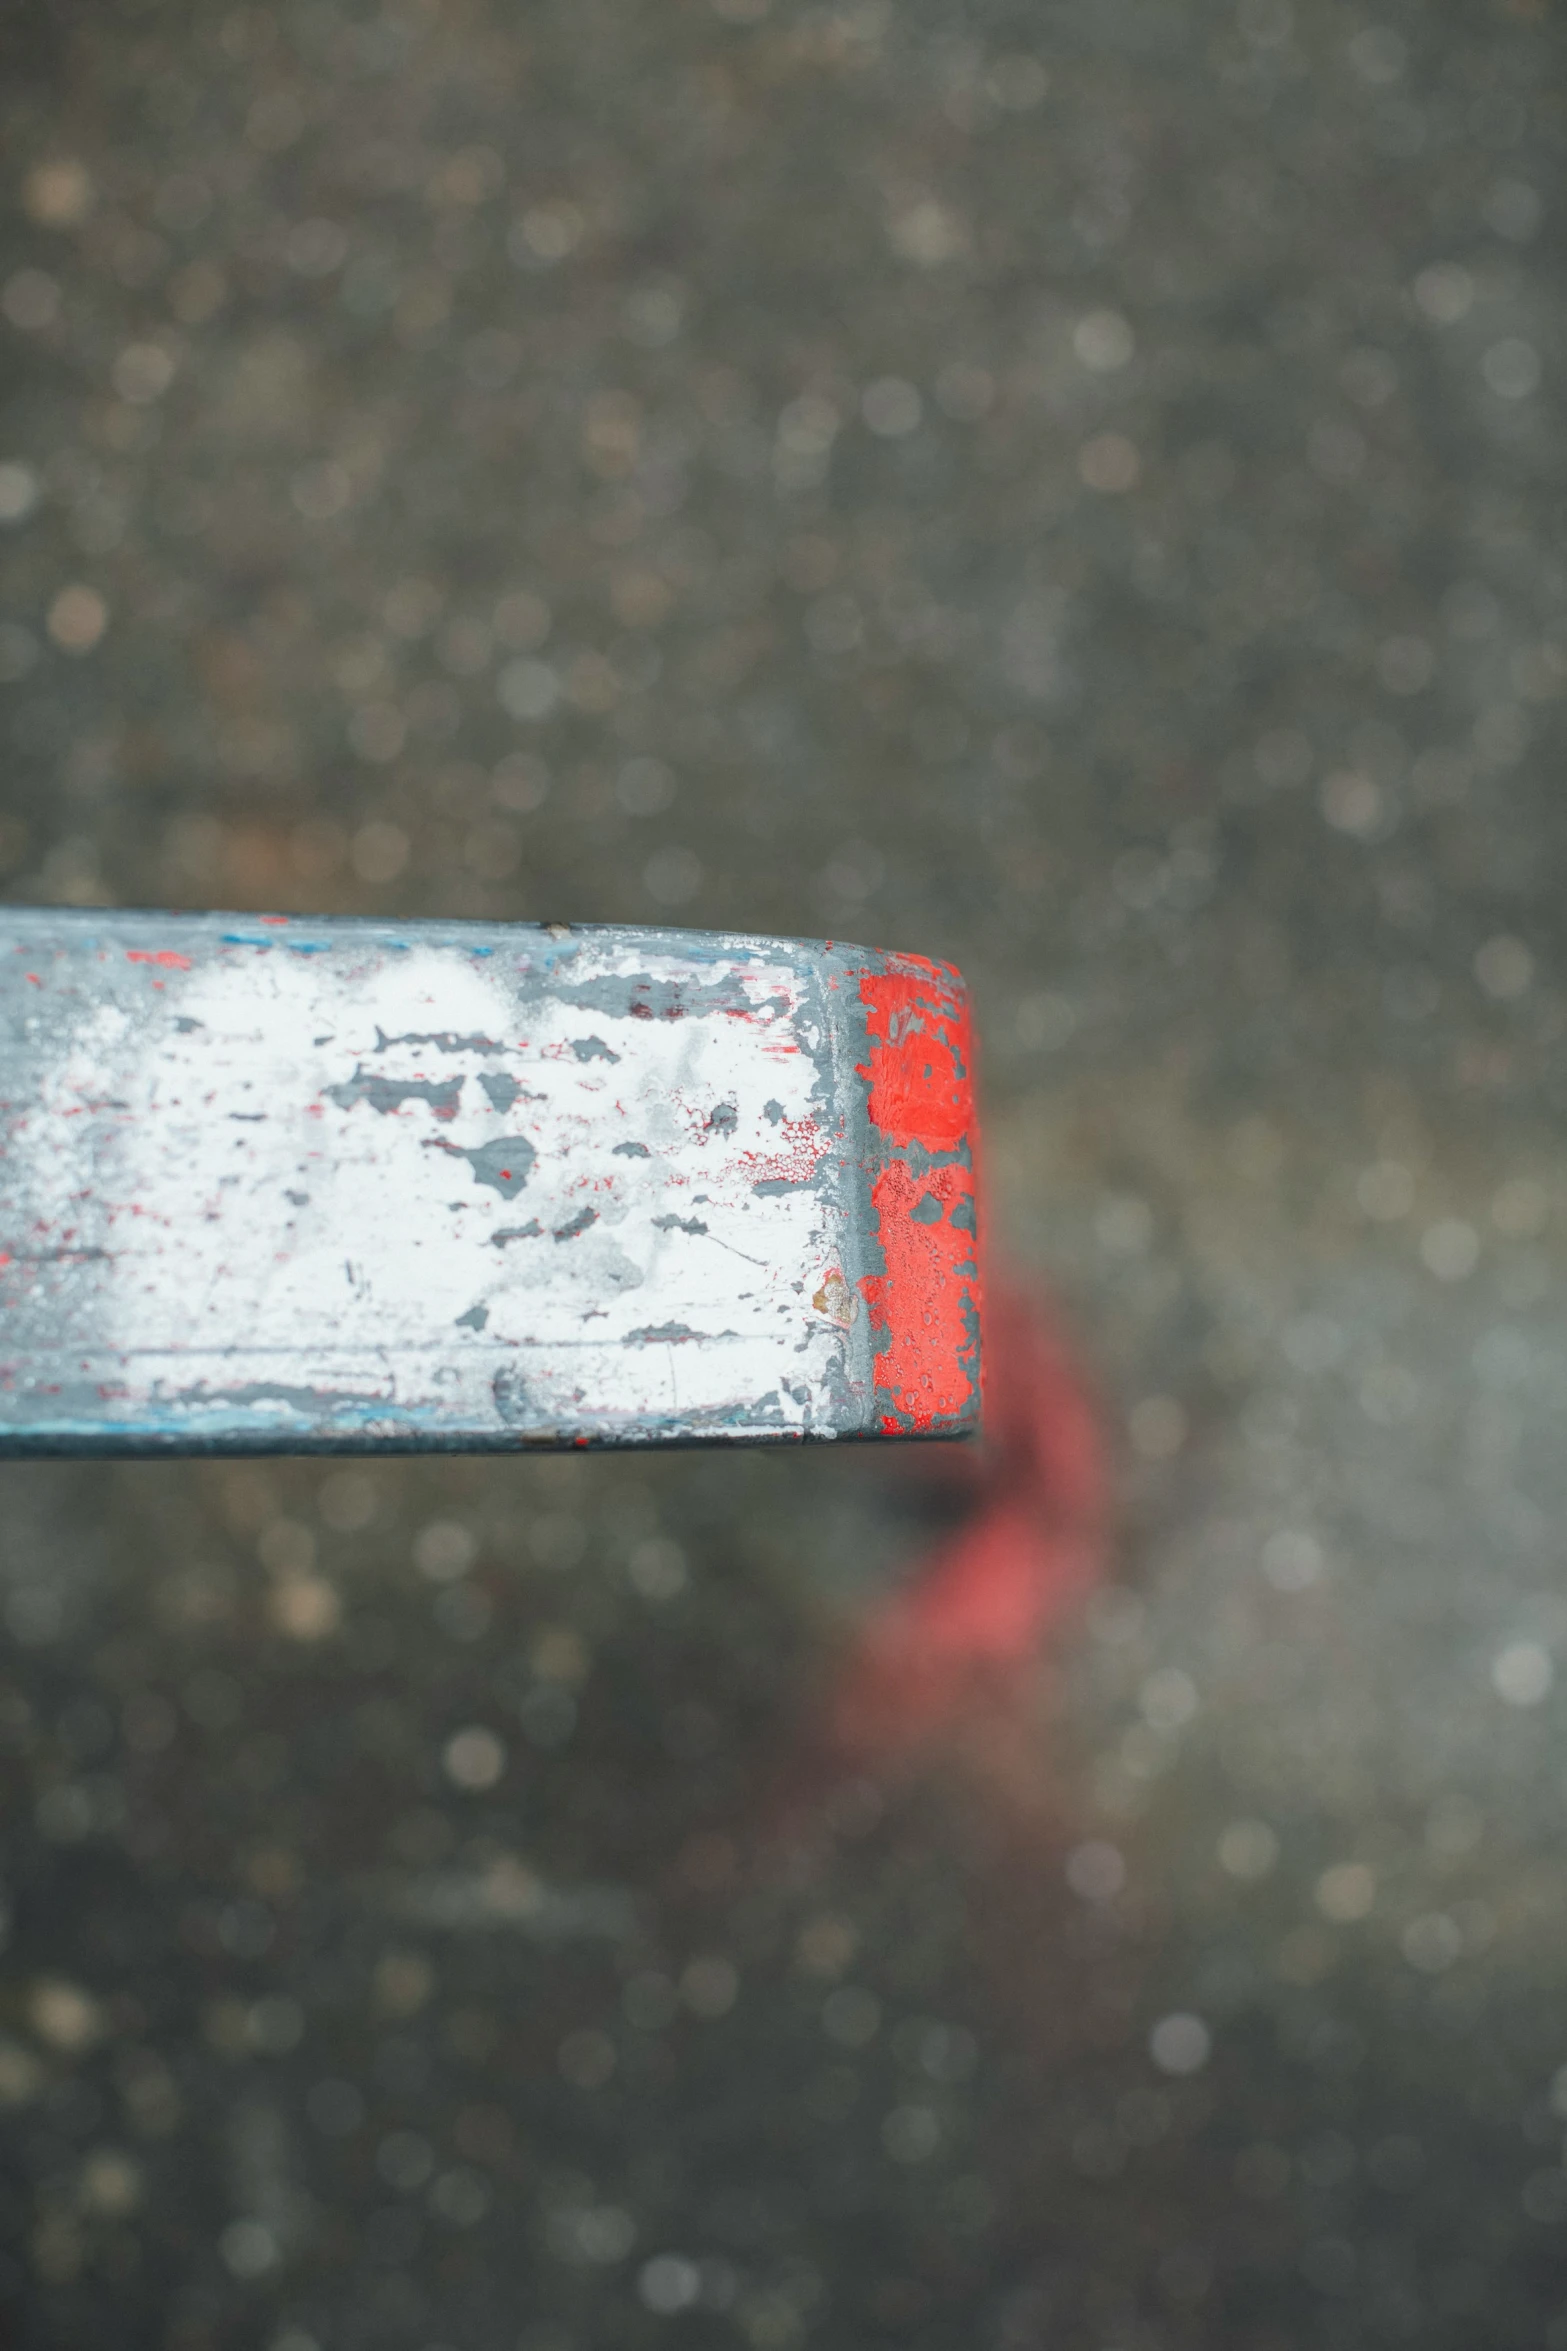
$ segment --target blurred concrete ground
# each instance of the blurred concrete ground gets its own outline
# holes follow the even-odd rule
[[[594,2351],[618,2345],[1109,2351],[1567,2344],[1567,1860],[1562,1849],[1564,1018],[1563,39],[1544,7],[1100,1],[1092,9],[793,1],[92,6],[16,7],[5,25],[0,849],[12,898],[636,920],[853,935],[956,957],[981,997],[999,1230],[1065,1297],[1120,1449],[1117,1573],[1005,1739],[821,1791],[810,1729],[856,1606],[924,1541],[920,1493],[867,1460],[747,1458],[7,1471],[3,1485],[8,1941],[0,1960],[3,2342],[204,2351]]]

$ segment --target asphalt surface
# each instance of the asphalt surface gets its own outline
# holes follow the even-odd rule
[[[1564,1752],[1564,833],[1563,40],[1545,7],[1142,6],[475,5],[17,7],[5,27],[0,860],[11,899],[636,921],[847,935],[954,957],[980,998],[997,1231],[1062,1299],[1116,1448],[1115,1560],[1002,1733],[847,1777],[822,1771],[814,1726],[859,1612],[918,1557],[943,1503],[874,1459],[732,1455],[468,1464],[11,1467],[0,1482],[6,1937],[0,1956],[0,2342],[189,2351],[601,2351],[624,2345],[1111,2351],[1567,2346]]]

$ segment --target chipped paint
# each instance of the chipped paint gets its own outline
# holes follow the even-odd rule
[[[978,1411],[980,1301],[972,1104],[972,1037],[966,997],[956,972],[916,957],[882,958],[859,977],[870,1051],[857,1072],[868,1084],[868,1115],[884,1146],[885,1161],[872,1182],[871,1203],[885,1265],[860,1281],[875,1336],[877,1401],[882,1432],[929,1435],[967,1426]]]
[[[186,917],[0,910],[0,1451],[354,1449],[960,1433],[977,1419],[972,1152],[962,985],[940,967],[851,948],[689,933]]]

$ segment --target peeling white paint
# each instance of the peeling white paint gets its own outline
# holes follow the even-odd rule
[[[11,1413],[38,1431],[132,1426],[190,1441],[503,1441],[545,1436],[832,1434],[866,1422],[872,1363],[854,1282],[866,1259],[864,1140],[847,1006],[807,950],[751,941],[681,950],[677,934],[575,933],[569,951],[488,947],[348,925],[296,926],[286,941],[222,940],[210,918],[96,917],[89,957],[82,918],[16,915],[39,933],[33,979],[20,973],[31,940],[5,936],[0,998],[13,1018],[0,1063],[5,1098],[4,1241],[14,1260],[2,1352]]]

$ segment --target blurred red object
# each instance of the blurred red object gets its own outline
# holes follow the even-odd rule
[[[1022,1693],[1048,1633],[1102,1574],[1108,1555],[1109,1467],[1099,1419],[1050,1306],[1036,1291],[991,1281],[986,1298],[984,1432],[979,1442],[942,1453],[936,1475],[967,1494],[968,1510],[904,1587],[871,1612],[829,1701],[828,1744],[844,1764],[872,1767],[901,1757]]]

